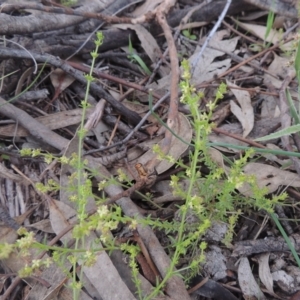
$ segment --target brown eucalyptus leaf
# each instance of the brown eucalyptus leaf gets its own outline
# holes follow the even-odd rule
[[[266,299],[255,280],[247,257],[244,257],[240,259],[240,263],[238,269],[238,277],[239,285],[243,293],[243,297],[246,299],[259,299],[264,300]]]
[[[264,76],[264,82],[267,86],[271,83],[274,87],[279,89],[281,87],[283,80],[284,79],[280,80],[280,78],[285,78],[293,69],[294,71],[294,66],[290,64],[290,58],[285,56],[279,56],[275,53],[273,53],[273,58],[272,62],[268,67],[268,71],[272,74],[265,73]],[[276,104],[276,101],[273,96],[271,98]]]
[[[246,137],[250,133],[253,128],[254,124],[254,114],[253,107],[252,107],[250,94],[248,91],[235,89],[232,88],[231,90],[239,104],[239,107],[234,101],[230,101],[230,105],[231,111],[237,118],[242,125],[243,129],[243,137]],[[238,87],[232,83],[228,81],[227,80],[227,84],[231,86]]]
[[[279,30],[271,29],[270,28],[270,32],[266,38],[267,26],[254,24],[240,22],[236,22],[237,24],[248,32],[251,33],[259,38],[263,41],[265,41],[274,44],[278,42],[279,43],[282,39],[283,34]],[[279,46],[283,50],[292,50],[294,46],[293,45],[293,41],[292,41]]]
[[[50,221],[53,229],[56,234],[60,233],[62,230],[70,225],[75,223],[77,219],[77,213],[73,208],[66,204],[60,201],[54,200],[53,200],[49,202]],[[72,239],[72,233],[68,232],[60,239],[65,243]]]
[[[27,227],[34,228],[41,231],[48,233],[54,233],[53,229],[52,228],[51,223],[49,219],[44,219],[40,221],[26,226]]]
[[[183,153],[187,150],[188,146],[192,139],[192,135],[193,133],[192,128],[187,118],[184,114],[180,113],[178,115],[178,121],[173,128],[173,132],[182,139],[185,143],[183,142],[174,135],[172,136],[170,149],[168,154],[174,158],[174,161],[177,161]],[[133,164],[140,163],[145,165],[157,157],[157,154],[152,151],[152,145],[148,151],[147,151],[140,157],[133,162]],[[158,163],[155,167],[157,174],[161,174],[173,166],[176,162],[170,162],[166,160],[163,160],[158,162]],[[163,139],[157,143],[162,149]],[[138,176],[137,172],[134,171],[135,175]]]
[[[287,171],[268,165],[260,163],[248,163],[243,169],[245,174],[251,175],[255,175],[258,186],[261,188],[267,187],[269,194],[277,190],[279,186],[287,186],[300,187],[300,177],[298,174]],[[244,185],[238,189],[243,195],[248,196],[252,196],[251,188],[248,183],[244,183]]]
[[[265,286],[269,293],[274,295],[273,284],[273,279],[270,271],[269,260],[270,253],[269,252],[256,256],[255,258],[257,261],[259,265],[259,277],[262,282]]]
[[[24,88],[24,84],[26,87],[26,81],[31,81],[32,76],[37,76],[32,73],[35,71],[35,67],[34,66],[26,69],[19,78],[16,89],[15,90],[15,96],[21,93],[23,88]],[[45,64],[37,64],[38,70],[40,70],[44,65]],[[50,66],[46,64],[45,67]]]
[[[168,155],[172,156],[175,160],[176,161],[178,160],[183,153],[187,150],[192,139],[193,131],[189,121],[185,115],[179,112],[178,117],[178,121],[175,125],[175,128],[172,130],[184,141],[182,141],[174,135],[172,135],[171,144],[171,146]],[[160,174],[164,172],[174,165],[174,163],[163,160],[156,166],[156,170],[158,174]],[[160,142],[159,144],[160,148],[162,146],[162,142]]]
[[[132,12],[132,16],[135,17],[139,17],[149,12],[152,12],[157,6],[163,2],[163,0],[147,0],[141,5],[140,5]]]
[[[63,91],[72,84],[75,80],[76,79],[62,70],[63,69],[56,68],[55,70],[51,72],[50,76],[51,82],[53,86],[56,89],[60,89],[58,90]]]

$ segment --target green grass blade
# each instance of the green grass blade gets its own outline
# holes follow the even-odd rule
[[[206,143],[207,147],[215,147],[219,146],[220,147],[224,147],[242,150],[245,150],[254,149],[256,153],[264,153],[278,155],[285,156],[290,157],[288,156],[300,157],[300,153],[296,152],[292,152],[281,150],[264,149],[260,148],[244,146],[237,145],[219,142],[215,142],[211,143]]]
[[[293,66],[295,66],[297,81],[298,79],[298,86],[300,83],[300,42],[298,42],[298,45],[296,53],[295,61],[295,65]]]
[[[273,139],[282,137],[283,136],[288,135],[299,132],[300,130],[300,124],[297,124],[284,129],[269,135],[259,138],[255,139],[255,141],[265,141]]]
[[[284,239],[288,246],[296,261],[299,267],[300,267],[300,259],[295,249],[290,240],[285,231],[281,225],[276,215],[277,214],[271,213],[270,215],[273,220],[276,224]]]
[[[41,75],[47,63],[48,62],[45,62],[42,67],[40,71],[29,86],[24,90],[20,93],[7,101],[8,102],[0,105],[0,107],[7,104],[12,102],[17,98],[26,92],[36,83],[38,79]]]
[[[272,28],[274,21],[274,17],[275,15],[273,11],[269,11],[267,20],[266,29],[265,35],[264,40],[265,38],[264,44],[266,44],[266,41],[272,29]]]
[[[289,104],[291,115],[294,119],[296,124],[300,124],[300,118],[298,113],[291,96],[289,91],[287,88],[286,93],[287,99]]]

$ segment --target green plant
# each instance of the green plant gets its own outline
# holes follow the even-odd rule
[[[61,0],[61,5],[68,7],[70,7],[77,4],[78,2],[78,0]]]
[[[197,36],[193,34],[192,34],[190,29],[186,29],[182,31],[182,34],[187,38],[191,40],[196,40],[197,38]]]
[[[184,201],[178,208],[178,218],[171,221],[163,221],[149,217],[142,219],[123,215],[120,207],[116,205],[103,205],[106,199],[97,198],[98,209],[95,214],[88,216],[86,212],[87,197],[93,196],[92,189],[92,178],[94,170],[87,171],[86,161],[82,159],[83,140],[86,134],[84,127],[84,116],[87,106],[87,100],[98,48],[102,42],[103,36],[98,32],[95,51],[91,54],[93,59],[90,74],[86,75],[87,83],[85,99],[80,103],[84,111],[81,124],[77,132],[79,141],[77,153],[69,157],[56,158],[62,164],[69,164],[76,170],[70,177],[70,190],[77,192],[69,199],[76,204],[76,213],[78,221],[73,230],[73,236],[76,242],[74,248],[49,246],[36,242],[32,234],[23,229],[18,233],[24,236],[12,245],[4,244],[0,246],[0,258],[8,257],[11,252],[18,251],[20,255],[27,255],[30,249],[34,248],[40,251],[49,250],[53,251],[53,257],[43,261],[36,260],[20,271],[20,276],[27,276],[32,274],[41,266],[48,267],[53,261],[63,268],[63,263],[66,259],[73,264],[73,271],[71,275],[66,272],[72,281],[73,299],[78,299],[79,292],[82,286],[82,267],[78,282],[76,270],[80,260],[81,265],[90,266],[95,262],[95,254],[99,251],[110,251],[119,248],[128,254],[133,278],[137,288],[138,298],[142,299],[141,287],[138,277],[138,267],[135,259],[139,250],[138,246],[131,244],[116,245],[110,231],[116,228],[119,223],[129,224],[130,229],[136,229],[138,224],[150,226],[164,231],[169,236],[169,244],[166,250],[171,258],[171,263],[164,278],[153,289],[145,299],[153,299],[161,293],[166,282],[173,276],[182,276],[183,272],[186,282],[201,269],[201,265],[205,260],[205,250],[207,246],[201,239],[213,222],[224,221],[229,222],[228,231],[223,241],[227,246],[231,242],[235,225],[242,212],[242,208],[247,207],[264,210],[272,214],[274,206],[282,201],[286,195],[282,194],[269,199],[266,195],[268,190],[259,188],[256,182],[256,178],[243,173],[243,167],[256,151],[248,149],[243,156],[231,163],[227,173],[211,157],[208,137],[214,125],[210,120],[217,103],[226,92],[226,84],[221,84],[216,92],[215,99],[207,103],[207,111],[200,111],[200,105],[203,94],[197,92],[190,82],[191,78],[190,68],[187,61],[182,62],[183,71],[182,80],[180,86],[182,93],[180,101],[190,107],[190,118],[194,132],[194,137],[189,155],[190,161],[188,165],[184,164],[182,160],[176,161],[176,167],[181,167],[184,171],[172,176],[170,184],[173,189],[173,193],[180,196]],[[111,184],[120,184],[133,185],[121,171],[118,178],[106,178],[97,185],[100,191]],[[106,247],[96,245],[86,250],[85,240],[91,231],[96,229],[101,231],[100,240]],[[57,191],[61,188],[56,182],[50,180],[46,185],[38,184],[34,187],[42,193]],[[43,156],[47,163],[52,163],[53,155],[43,153],[39,150],[23,149],[22,155]],[[252,197],[245,197],[239,194],[236,190],[246,182],[250,185],[252,192]],[[174,161],[174,158],[166,154],[156,145],[152,148],[162,160]],[[190,257],[189,265],[181,269],[177,267],[182,257]],[[204,176],[199,170],[200,165],[205,165],[210,172]],[[188,181],[187,189],[182,188],[181,180]],[[192,225],[187,222],[190,215],[194,216]],[[167,125],[161,120],[161,124]]]
[[[264,40],[264,48],[268,48],[269,47],[271,43],[269,42],[266,46],[266,41],[268,37],[269,36],[272,29],[274,23],[275,13],[273,11],[269,11],[267,20],[266,29]]]
[[[150,76],[151,74],[151,72],[145,63],[139,55],[137,55],[132,45],[131,39],[129,35],[129,56],[128,54],[129,59],[130,59],[137,62],[140,66],[146,75]]]

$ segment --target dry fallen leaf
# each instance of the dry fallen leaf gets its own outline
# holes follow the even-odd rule
[[[279,169],[272,166],[260,163],[249,163],[243,169],[245,174],[251,175],[255,175],[259,188],[267,187],[269,194],[277,190],[279,186],[287,186],[300,187],[300,177],[298,174]],[[251,196],[252,194],[251,189],[246,182],[242,187],[238,188],[241,193],[246,196]]]
[[[191,141],[193,132],[190,124],[187,118],[183,113],[179,113],[178,117],[178,121],[173,129],[173,132],[182,139],[185,143],[173,135],[171,141],[171,146],[168,154],[174,158],[174,162],[170,162],[166,160],[159,161],[155,167],[157,174],[160,174],[171,168],[184,152],[185,152],[189,145],[188,145]],[[157,137],[151,140],[146,141],[140,144],[129,151],[128,156],[129,165],[131,170],[129,171],[127,166],[116,166],[113,170],[109,170],[114,174],[116,174],[117,170],[120,169],[126,174],[128,179],[133,179],[132,174],[138,179],[138,174],[135,168],[135,164],[139,163],[147,167],[147,163],[155,159],[157,155],[152,151],[152,147],[157,143],[162,149],[163,137]],[[144,150],[142,153],[142,149]]]
[[[212,79],[216,75],[218,75],[227,70],[231,65],[231,58],[216,61],[216,57],[217,58],[224,55],[224,52],[210,48],[208,46],[200,58],[195,69],[192,79],[192,84],[197,85],[203,82]],[[214,35],[211,40],[209,44],[210,45],[229,52],[231,53],[235,50],[239,37],[237,37],[230,39],[224,39],[229,33],[225,30],[221,30]],[[158,84],[154,83],[148,87],[151,88],[156,92],[163,95],[170,87],[171,74],[168,75],[158,80]],[[190,64],[191,66],[193,61],[197,56],[198,52],[200,51],[201,47],[197,47],[195,52],[189,59]]]
[[[284,78],[293,71],[294,71],[294,66],[290,62],[290,57],[282,57],[278,56],[274,51],[273,56],[273,60],[271,64],[269,65],[268,70],[270,73],[278,77],[278,78],[282,78],[282,80],[280,80],[273,76],[267,73],[264,74],[264,84],[268,86],[270,83],[276,88],[280,88],[282,84]]]
[[[264,253],[255,257],[259,265],[259,277],[262,282],[265,286],[269,293],[274,295],[273,284],[273,279],[270,271],[269,260],[270,253]]]
[[[251,103],[251,99],[250,95],[248,91],[235,89],[231,89],[232,92],[236,98],[240,106],[238,106],[235,102],[231,100],[230,103],[231,110],[234,115],[235,115],[242,125],[243,129],[243,137],[246,138],[253,128],[254,124],[254,115],[253,108]],[[231,86],[238,87],[232,83],[228,81],[227,80],[227,84]]]
[[[175,161],[177,161],[183,153],[187,150],[189,146],[188,144],[191,142],[192,138],[193,131],[188,119],[187,118],[184,114],[180,113],[178,115],[178,120],[173,131],[184,141],[182,141],[174,135],[172,137],[171,142],[171,146],[168,155],[172,156],[173,157]],[[160,174],[164,172],[170,168],[174,163],[166,161],[168,160],[163,160],[156,166],[156,170],[158,174]],[[158,144],[161,146],[161,143]]]
[[[240,288],[241,289],[243,293],[243,297],[246,299],[258,299],[262,300],[266,299],[255,280],[247,257],[242,257],[240,261],[238,269],[238,280]]]
[[[149,12],[151,12],[164,0],[146,0],[143,4],[139,6],[132,12],[132,16],[136,18],[137,17],[139,17]]]
[[[50,75],[51,82],[55,90],[59,90],[59,92],[61,92],[63,91],[72,84],[75,80],[76,79],[62,70],[62,69],[57,68],[51,72]]]
[[[224,55],[224,52],[220,51],[214,49],[209,47],[210,46],[218,48],[231,53],[235,50],[239,37],[235,37],[231,39],[224,39],[229,33],[225,30],[221,30],[216,33],[211,39],[208,47],[204,51],[198,62],[193,75],[192,82],[195,85],[201,84],[202,82],[207,81],[211,79],[215,76],[220,74],[226,71],[231,65],[231,59],[227,59],[215,61],[216,58]],[[202,47],[198,46],[195,52],[189,59],[191,65],[196,58]]]
[[[266,26],[253,24],[239,22],[235,21],[237,24],[248,32],[258,37],[263,41],[266,40],[266,42],[270,42],[270,43],[274,44],[282,40],[283,36],[283,33],[278,31],[279,30],[271,29],[269,34],[266,38],[267,27]],[[292,41],[280,46],[281,49],[286,51],[288,50],[292,50],[294,46],[293,45],[293,41]]]

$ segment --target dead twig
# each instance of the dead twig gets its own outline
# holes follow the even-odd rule
[[[61,136],[52,131],[47,127],[39,122],[22,110],[9,103],[0,97],[0,113],[16,121],[25,128],[36,138],[60,150],[64,149],[67,145],[69,141]]]
[[[89,19],[96,19],[101,20],[109,24],[118,23],[129,23],[134,24],[148,22],[155,17],[155,12],[150,12],[142,17],[136,18],[121,17],[113,16],[109,16],[101,13],[97,13],[87,12],[81,11],[67,7],[51,7],[36,3],[27,3],[25,4],[4,4],[0,5],[0,12],[9,12],[12,10],[21,10],[28,9],[41,11],[49,13],[58,14],[62,14],[66,15],[77,16]]]
[[[126,108],[123,104],[119,102],[102,88],[98,85],[92,81],[90,88],[90,92],[98,98],[103,98],[113,106],[116,111],[128,119],[134,125],[138,124],[141,119],[137,113],[130,110]],[[83,74],[72,67],[66,62],[58,58],[51,55],[43,54],[39,54],[32,52],[32,55],[37,61],[47,63],[61,69],[67,73],[72,76],[81,83],[85,85],[88,84]],[[26,59],[30,58],[27,52],[20,50],[10,49],[4,48],[0,48],[0,58],[22,58]]]
[[[176,1],[171,0],[163,2],[163,5],[160,5],[157,10],[157,15],[156,17],[158,22],[162,28],[168,44],[170,61],[171,63],[171,72],[170,97],[170,103],[167,122],[167,126],[171,129],[175,128],[176,124],[178,121],[178,88],[180,72],[179,67],[179,63],[176,46],[172,34],[171,30],[166,20],[166,14]],[[162,142],[162,149],[163,153],[167,154],[171,146],[171,140],[173,135],[171,131],[167,130],[165,133],[165,136]],[[158,157],[153,157],[155,158],[151,160],[146,164],[147,170],[154,170],[154,168],[158,162]]]

